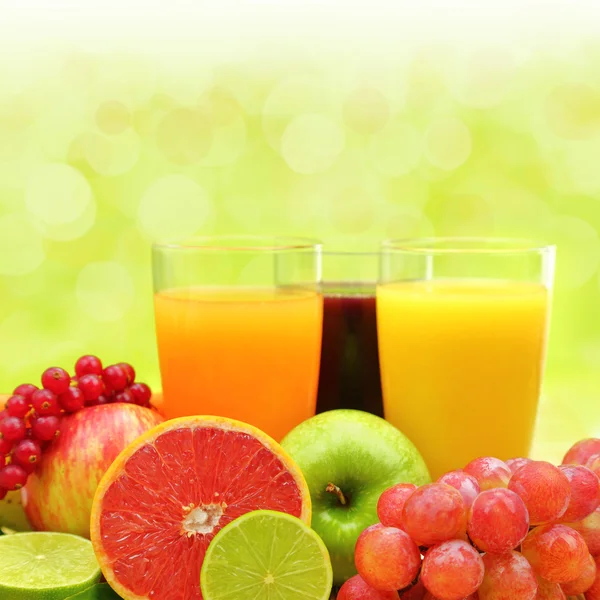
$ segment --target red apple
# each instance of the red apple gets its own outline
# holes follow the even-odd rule
[[[70,533],[90,538],[89,522],[94,494],[100,480],[119,453],[139,436],[165,420],[154,410],[131,404],[113,403],[83,409],[62,419],[60,436],[44,451],[42,460],[22,491],[22,500],[27,516],[34,529]]]

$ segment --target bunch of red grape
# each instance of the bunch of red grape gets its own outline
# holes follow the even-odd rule
[[[359,538],[355,550],[355,562],[359,574],[347,581],[338,592],[338,600],[547,600],[559,600],[584,594],[587,600],[600,600],[600,439],[587,439],[577,443],[569,450],[559,468],[546,462],[520,458],[503,461],[490,457],[475,459],[463,469],[445,473],[437,482],[418,487],[412,484],[399,484],[385,491],[379,499],[377,509],[380,522],[366,529]]]
[[[85,407],[117,402],[122,402],[150,407],[151,391],[147,384],[135,382],[135,370],[129,363],[120,363],[103,368],[101,361],[95,356],[87,355],[80,358],[75,365],[74,379],[62,368],[52,367],[44,371],[41,377],[41,389],[32,384],[22,384],[16,387],[0,414],[0,500],[4,498],[8,491],[17,490],[24,486],[30,473],[34,471],[41,458],[44,448],[60,434],[61,417],[66,414],[74,413]]]

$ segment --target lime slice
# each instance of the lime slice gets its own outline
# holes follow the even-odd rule
[[[91,586],[100,579],[100,570],[90,541],[70,534],[43,532],[28,532],[0,537],[0,554],[2,566],[0,570],[0,597],[12,600],[63,600]]]
[[[328,600],[332,589],[332,570],[328,552],[324,544],[317,534],[297,518],[284,513],[272,511],[255,511],[246,514],[231,522],[218,533],[208,547],[201,572],[201,587],[204,600]]]

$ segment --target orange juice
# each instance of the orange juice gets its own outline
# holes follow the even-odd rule
[[[413,281],[380,285],[377,291],[377,305],[380,354],[386,418],[411,438],[423,455],[434,479],[449,470],[460,468],[478,456],[490,455],[505,459],[515,456],[527,456],[530,449],[536,416],[543,367],[549,298],[547,289],[540,284],[517,282],[442,279],[429,281]]]
[[[167,418],[199,414],[219,415],[242,420],[258,427],[279,441],[294,426],[315,414],[322,325],[322,297],[315,292],[301,290],[217,288],[168,289],[155,295],[155,315],[164,398],[163,409]]]

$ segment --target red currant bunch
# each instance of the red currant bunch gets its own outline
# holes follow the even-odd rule
[[[60,435],[61,419],[64,415],[74,413],[84,408],[116,402],[124,402],[150,408],[151,390],[145,383],[135,382],[136,372],[129,363],[118,363],[104,368],[100,359],[92,355],[86,355],[78,359],[75,365],[75,377],[71,377],[67,371],[59,367],[52,367],[45,370],[41,377],[41,388],[30,383],[18,385],[0,413],[0,500],[4,498],[8,491],[17,490],[24,486],[30,473],[34,471],[47,445]]]

